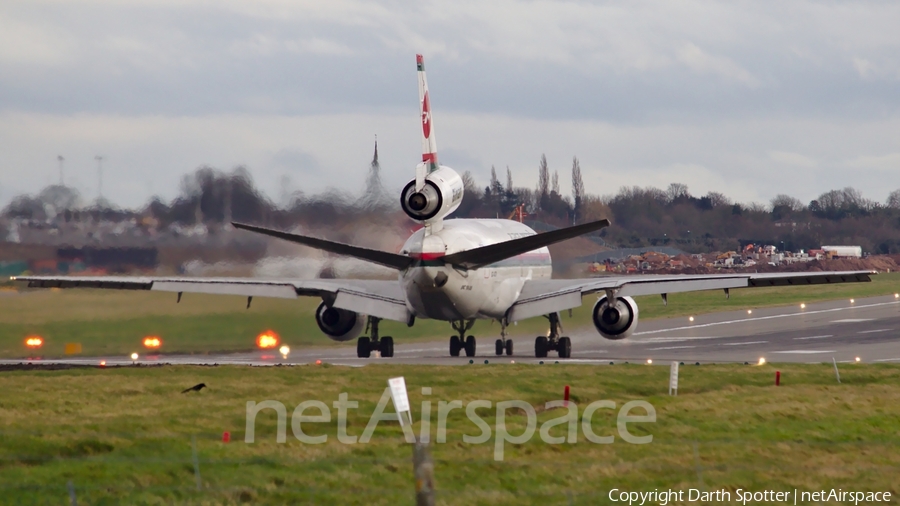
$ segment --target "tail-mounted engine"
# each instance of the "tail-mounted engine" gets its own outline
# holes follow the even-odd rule
[[[327,306],[323,301],[318,308],[315,315],[317,323],[322,332],[329,336],[329,338],[335,341],[343,342],[351,340],[359,336],[362,331],[367,318],[363,315],[351,311]]]
[[[462,200],[463,194],[463,184],[462,179],[452,168],[442,166],[426,176],[423,187],[420,191],[416,191],[416,180],[412,180],[406,185],[401,194],[401,205],[404,212],[411,218],[417,221],[428,223],[438,221],[458,208]],[[421,166],[416,170],[422,170]]]
[[[617,297],[614,303],[610,303],[608,299],[604,294],[595,304],[592,313],[592,320],[599,333],[606,339],[617,340],[623,339],[633,334],[638,322],[638,306],[631,297]]]

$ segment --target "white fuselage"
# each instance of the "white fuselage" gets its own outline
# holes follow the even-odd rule
[[[455,219],[443,221],[441,229],[426,236],[426,228],[416,231],[405,243],[400,253],[419,259],[419,264],[400,273],[399,280],[406,295],[408,308],[416,317],[451,321],[476,318],[501,319],[517,299],[526,281],[533,279],[549,279],[551,275],[551,261],[549,250],[545,247],[477,269],[465,271],[441,264],[440,257],[450,254],[536,234],[531,228],[517,221],[498,219]]]

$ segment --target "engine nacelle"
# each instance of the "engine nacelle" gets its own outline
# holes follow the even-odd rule
[[[463,198],[464,188],[462,179],[452,168],[443,166],[426,176],[424,186],[420,192],[416,192],[416,181],[412,180],[406,185],[401,193],[401,205],[404,212],[414,220],[427,223],[439,220],[448,215],[458,208]],[[418,170],[422,170],[421,166]]]
[[[327,306],[323,301],[316,311],[316,321],[321,331],[326,334],[329,338],[335,341],[343,342],[351,340],[359,336],[362,331],[366,320],[366,316],[351,311]]]
[[[599,333],[606,339],[617,340],[626,338],[633,334],[638,322],[638,304],[630,297],[617,297],[614,304],[609,303],[608,298],[604,295],[595,303],[592,313],[592,320]]]

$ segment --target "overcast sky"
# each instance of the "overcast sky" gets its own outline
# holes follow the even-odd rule
[[[539,156],[544,152],[568,194],[572,156],[579,157],[589,193],[610,194],[623,185],[666,186],[671,182],[685,182],[695,196],[718,190],[737,201],[765,201],[782,192],[807,201],[830,189],[853,186],[880,202],[900,183],[900,2],[755,1],[714,3],[683,1],[567,2],[494,0],[490,1],[229,0],[63,1],[26,0],[0,2],[0,205],[20,193],[33,193],[58,180],[58,155],[65,157],[65,180],[90,201],[98,195],[96,154],[104,157],[103,193],[117,205],[140,206],[154,194],[169,199],[177,195],[181,176],[204,164],[227,170],[245,164],[258,185],[277,201],[288,191],[316,192],[330,186],[360,191],[377,133],[386,186],[397,189],[412,177],[421,153],[414,53],[425,54],[441,163],[471,172],[485,185],[492,165],[511,168],[516,185],[535,186]]]

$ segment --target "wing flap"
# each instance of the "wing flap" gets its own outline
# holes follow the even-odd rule
[[[110,276],[87,277],[67,276],[20,276],[11,278],[13,281],[26,282],[30,288],[85,288],[127,290],[145,290],[169,292],[197,293],[251,297],[296,298],[300,296],[318,296],[342,308],[377,317],[404,322],[409,322],[409,315],[403,294],[398,282],[391,280],[318,279],[304,280],[272,280],[245,278],[186,278]]]
[[[403,322],[408,322],[410,318],[410,314],[405,302],[390,298],[377,296],[373,296],[373,294],[363,293],[350,290],[339,290],[335,298],[333,305],[339,308],[354,311],[358,313],[376,316],[382,318]]]
[[[190,281],[167,281],[155,281],[150,289],[154,291],[198,293],[224,295],[233,295],[292,299],[298,297],[297,288],[293,284],[264,283],[248,281],[242,282]]]
[[[543,315],[580,306],[582,296],[613,289],[620,296],[636,296],[695,291],[753,287],[784,286],[799,286],[870,281],[876,271],[837,271],[833,272],[758,273],[715,275],[675,275],[613,276],[597,278],[564,280],[534,280],[526,282],[517,300],[507,314],[510,321],[516,321],[534,316]]]

